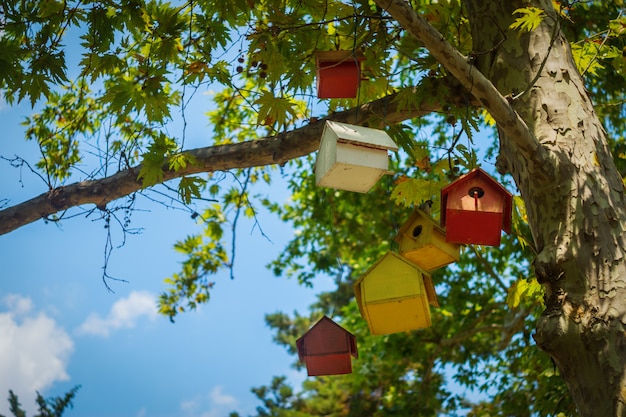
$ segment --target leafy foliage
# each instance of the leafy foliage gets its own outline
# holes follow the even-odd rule
[[[171,121],[180,114],[186,127],[186,112],[196,92],[211,91],[212,109],[206,116],[211,129],[206,146],[250,141],[305,124],[323,115],[360,106],[402,88],[395,98],[400,111],[411,111],[425,104],[437,104],[438,114],[385,127],[402,149],[392,160],[393,175],[383,178],[369,194],[358,194],[315,187],[313,157],[300,158],[282,167],[264,167],[181,178],[176,188],[163,187],[169,198],[188,208],[200,231],[178,241],[174,248],[184,256],[179,271],[166,278],[166,288],[159,300],[160,312],[171,319],[208,301],[215,281],[234,267],[236,228],[241,215],[254,219],[260,205],[294,227],[296,236],[268,266],[277,276],[293,277],[310,286],[320,274],[335,277],[337,290],[322,294],[307,314],[278,312],[267,317],[277,342],[294,354],[294,340],[324,313],[334,317],[358,336],[360,357],[352,375],[307,380],[298,391],[279,377],[254,391],[260,400],[258,416],[460,415],[575,415],[569,396],[549,359],[535,348],[530,334],[542,306],[542,290],[530,272],[529,259],[535,254],[522,200],[516,196],[512,236],[499,248],[467,247],[459,263],[433,275],[442,307],[433,311],[433,327],[422,331],[378,337],[370,336],[354,302],[351,284],[386,251],[395,250],[394,235],[413,208],[432,201],[432,216],[439,215],[438,189],[472,167],[495,165],[492,120],[474,108],[468,97],[464,106],[451,106],[446,97],[468,95],[446,81],[449,75],[425,49],[372,1],[262,0],[179,2],[144,1],[118,2],[43,1],[39,2],[7,0],[0,7],[0,91],[7,104],[30,103],[37,111],[24,121],[27,139],[37,144],[42,157],[32,165],[50,190],[70,180],[97,178],[142,163],[136,175],[146,189],[162,183],[165,169],[180,170],[197,163],[185,153],[186,130],[172,128]],[[621,1],[555,2],[561,27],[572,43],[575,62],[584,75],[598,114],[604,119],[621,172],[626,175],[624,92],[626,88],[626,24]],[[320,101],[315,98],[315,51],[346,50],[364,54],[358,98]],[[412,2],[416,9],[465,55],[475,56],[466,13],[461,0]],[[521,33],[534,31],[548,15],[536,6],[515,9],[511,27]],[[253,193],[255,184],[269,184],[279,173],[285,176],[292,197],[284,203]],[[98,207],[110,216],[115,207]]]
[[[66,410],[72,408],[73,404],[72,402],[80,386],[75,386],[62,397],[54,397],[45,399],[37,392],[36,402],[38,406],[38,412],[32,417],[62,417]],[[12,390],[9,390],[9,396],[8,400],[10,405],[10,410],[14,417],[26,417],[26,412],[21,407],[18,397],[14,394]],[[0,417],[4,417],[1,414]]]

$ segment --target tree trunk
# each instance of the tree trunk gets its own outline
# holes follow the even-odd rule
[[[607,145],[606,136],[572,58],[569,45],[561,33],[558,17],[550,1],[465,0],[473,33],[476,66],[511,103],[544,149],[546,157],[531,162],[505,133],[500,130],[500,148],[499,169],[512,175],[526,204],[529,222],[538,253],[534,264],[536,277],[546,288],[546,308],[540,320],[534,337],[539,347],[551,355],[558,367],[582,416],[626,416],[626,272],[624,234],[626,219],[623,184]],[[509,30],[516,9],[530,6],[541,8],[547,15],[537,29],[525,33]]]

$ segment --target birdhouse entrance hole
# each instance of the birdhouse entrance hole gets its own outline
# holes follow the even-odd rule
[[[468,193],[470,197],[477,198],[481,198],[484,196],[485,192],[481,187],[471,187]]]
[[[421,234],[423,229],[422,225],[418,225],[413,230],[412,235],[415,239],[416,238]]]

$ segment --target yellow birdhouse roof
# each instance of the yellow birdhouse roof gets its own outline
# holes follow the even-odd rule
[[[420,210],[414,210],[407,220],[400,228],[398,233],[393,240],[398,243],[400,255],[417,265],[425,271],[430,272],[451,263],[459,260],[460,254],[459,244],[447,242],[445,232],[428,214]]]
[[[421,210],[415,209],[407,219],[404,224],[400,227],[396,236],[394,240],[399,243],[403,234],[411,233],[410,229],[414,226],[417,221],[423,221],[426,225],[431,226],[440,233],[445,235],[445,230],[434,220],[427,214]]]
[[[365,272],[354,284],[355,288],[359,288],[357,296],[365,302],[374,302],[385,301],[404,298],[423,293],[418,279],[423,272],[421,268],[398,254],[393,252],[388,252]],[[366,284],[364,292],[361,288],[362,283]]]

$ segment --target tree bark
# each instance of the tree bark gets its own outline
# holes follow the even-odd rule
[[[626,217],[623,184],[607,145],[606,136],[572,58],[569,44],[560,31],[559,18],[550,1],[514,1],[466,0],[472,30],[478,67],[503,95],[511,95],[513,106],[545,151],[544,168],[530,163],[504,129],[500,129],[500,168],[512,175],[526,204],[529,222],[538,253],[534,264],[536,277],[546,288],[546,306],[534,336],[539,347],[551,355],[558,367],[582,416],[626,416],[626,335],[624,325],[626,310],[626,269],[624,261]],[[509,30],[516,9],[530,6],[541,8],[547,13],[538,29],[523,34]]]
[[[308,125],[270,137],[241,143],[201,148],[185,151],[198,162],[178,171],[169,169],[166,162],[163,168],[163,182],[193,174],[277,164],[281,165],[290,160],[315,152],[318,148],[325,120],[329,120],[379,128],[440,110],[445,103],[428,102],[412,108],[399,108],[394,94],[356,108],[336,113]],[[0,210],[0,235],[8,233],[27,224],[77,206],[92,204],[99,208],[104,209],[108,203],[141,190],[143,185],[137,178],[141,166],[135,166],[104,178],[79,182],[53,189],[25,202]],[[448,103],[466,105],[462,95],[452,94]],[[433,84],[431,88],[439,88],[443,85]]]
[[[536,276],[546,289],[546,307],[534,336],[539,347],[551,355],[558,367],[582,416],[626,416],[626,274],[624,234],[626,218],[623,184],[607,145],[606,136],[572,58],[569,45],[560,30],[559,19],[550,1],[465,0],[475,45],[472,60],[462,56],[403,0],[375,0],[378,5],[389,12],[409,32],[419,39],[435,58],[479,100],[497,121],[500,137],[499,169],[512,175],[526,204],[529,223],[538,252],[534,265]],[[542,8],[546,15],[539,27],[529,33],[514,32],[509,28],[514,19],[514,10],[530,6]],[[473,60],[481,74],[472,65]],[[490,88],[492,82],[497,91]]]

